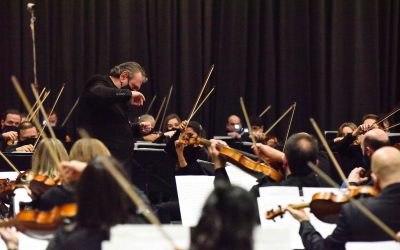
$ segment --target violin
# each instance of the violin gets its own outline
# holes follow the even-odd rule
[[[320,220],[324,222],[334,224],[336,223],[343,204],[345,204],[349,202],[351,198],[370,197],[374,197],[378,195],[378,190],[373,187],[369,186],[360,186],[356,187],[351,187],[346,194],[335,194],[331,192],[319,192],[314,194],[310,202],[288,205],[295,209],[302,209],[310,206],[310,211]],[[278,208],[267,211],[265,215],[266,219],[273,220],[277,217],[282,216],[287,211],[280,206]]]
[[[0,222],[0,227],[6,227],[15,226],[18,230],[22,231],[27,230],[35,230],[52,231],[58,228],[62,223],[65,218],[71,218],[76,216],[78,209],[76,203],[70,203],[55,207],[49,211],[31,210],[22,210],[18,213],[14,219],[4,221]]]
[[[281,173],[269,165],[263,163],[257,162],[244,155],[236,150],[224,145],[217,145],[217,149],[218,149],[221,156],[227,161],[246,170],[254,172],[262,173],[268,176],[275,181],[279,182],[282,178]],[[208,146],[212,143],[210,141],[200,137],[192,137],[189,133],[185,133],[180,135],[179,140],[180,142],[185,144],[200,145],[204,145]]]

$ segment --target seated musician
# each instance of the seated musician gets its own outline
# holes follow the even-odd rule
[[[251,116],[250,119],[250,123],[252,127],[251,129],[252,135],[251,135],[248,133],[243,133],[242,137],[241,135],[241,140],[243,141],[247,141],[251,142],[253,140],[250,138],[254,136],[255,140],[260,143],[266,144],[266,136],[264,133],[264,126],[261,118],[260,118],[256,116]]]
[[[334,143],[343,139],[345,135],[352,134],[357,128],[357,127],[354,123],[350,122],[346,122],[341,124],[338,130],[337,137],[333,139],[333,143]]]
[[[233,138],[240,139],[242,135],[243,130],[241,120],[239,116],[235,115],[230,115],[227,120],[226,127],[225,125],[227,135]]]
[[[364,165],[362,151],[360,147],[360,136],[369,130],[373,128],[378,128],[378,125],[374,124],[378,119],[378,116],[374,114],[368,114],[363,116],[362,124],[355,129],[351,134],[344,135],[342,139],[338,140],[330,145],[333,152],[337,152],[340,158],[342,168],[345,175],[348,175],[352,169],[356,166],[360,166],[369,167]]]
[[[344,249],[345,242],[354,241],[375,241],[392,240],[390,236],[377,226],[351,203],[344,205],[339,216],[339,220],[335,229],[332,234],[325,239],[318,233],[310,223],[308,214],[301,210],[297,210],[290,207],[286,208],[301,224],[299,233],[306,249],[315,250],[320,249],[337,250]],[[400,215],[398,212],[400,208],[400,152],[396,148],[390,147],[383,147],[375,152],[372,158],[372,174],[375,186],[382,191],[377,197],[361,198],[361,203],[388,226],[397,233],[400,229]]]
[[[316,164],[318,163],[318,157],[319,151],[317,142],[314,137],[306,133],[298,133],[289,137],[284,153],[266,145],[257,143],[256,153],[263,159],[267,159],[272,162],[282,162],[285,178],[279,182],[276,182],[266,175],[258,179],[258,184],[253,187],[250,192],[257,198],[259,195],[259,188],[267,186],[287,186],[310,187],[319,187],[320,183],[317,177],[307,166],[307,162],[310,161]],[[220,168],[215,171],[216,181],[228,178],[225,168]]]
[[[155,140],[159,137],[158,133],[152,133],[154,132],[155,122],[156,122],[153,116],[149,114],[144,114],[139,117],[138,122],[132,128],[133,133],[134,137],[134,141],[147,141],[151,142]]]
[[[197,225],[192,229],[190,250],[219,249],[242,250],[248,250],[253,249],[253,231],[257,221],[257,208],[255,199],[245,190],[239,187],[218,184],[207,199],[202,210],[201,216]]]
[[[6,146],[8,147],[4,150],[7,152],[33,152],[34,150],[34,145],[37,139],[38,135],[38,131],[36,127],[30,122],[24,122],[19,125],[18,130],[18,143],[14,145]]]
[[[21,115],[19,111],[15,109],[7,109],[2,116],[1,120],[0,139],[0,151],[4,151],[9,141],[10,141],[12,145],[14,142],[18,140],[18,127],[21,122]]]
[[[189,145],[186,143],[179,140],[182,130],[190,137],[204,137],[205,133],[201,124],[195,121],[190,121],[186,129],[179,130],[173,135],[171,139],[167,144],[165,150],[169,156],[170,156],[177,161],[176,175],[208,175],[205,170],[197,161],[198,159],[203,160],[208,160],[208,156],[207,152],[202,145]]]
[[[160,143],[167,143],[170,139],[175,133],[178,128],[179,130],[179,127],[182,121],[178,115],[173,113],[174,114],[170,114],[165,118],[162,129],[162,134],[153,142]]]
[[[368,177],[364,177],[363,175],[370,170],[371,159],[373,155],[379,148],[390,145],[390,141],[388,136],[384,130],[377,128],[367,131],[361,138],[360,143],[363,159],[363,167],[357,167],[352,170],[348,176],[348,180],[351,185],[360,185],[364,184],[368,181]]]
[[[37,202],[36,206],[41,210],[49,210],[56,206],[68,203],[75,202],[75,191],[82,168],[86,166],[86,164],[98,156],[111,156],[110,152],[102,142],[93,138],[82,138],[75,142],[70,151],[69,159],[76,164],[71,164],[68,162],[63,162],[63,166],[61,169],[61,177],[63,181],[62,185],[57,185],[51,188],[41,195]],[[79,164],[74,161],[78,161],[85,164]]]

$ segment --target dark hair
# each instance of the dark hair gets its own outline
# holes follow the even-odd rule
[[[368,119],[373,119],[377,121],[379,119],[378,115],[374,114],[367,114],[362,117],[362,122],[363,122]]]
[[[250,193],[242,188],[234,186],[222,185],[217,184],[216,188],[207,199],[202,211],[202,214],[197,225],[193,230],[191,236],[191,250],[222,250],[226,249],[233,250],[250,250],[253,246],[253,229],[256,223],[258,213],[255,199]]]
[[[250,122],[252,126],[259,126],[259,127],[263,126],[263,122],[261,118],[257,116],[253,115],[250,118]]]
[[[33,125],[34,124],[28,121],[24,121],[26,122],[22,122],[18,127],[18,129],[17,133],[18,131],[19,135],[21,130],[25,130],[35,127],[37,131],[37,128]]]
[[[110,71],[109,75],[114,77],[118,77],[125,71],[129,72],[129,77],[132,77],[134,73],[138,73],[139,72],[143,74],[144,79],[143,83],[147,81],[146,74],[144,70],[141,65],[136,62],[130,61],[132,62],[125,62],[121,64],[114,66]]]
[[[289,137],[287,141],[285,151],[284,153],[290,167],[291,172],[295,174],[304,175],[309,174],[311,171],[307,165],[308,162],[316,163],[319,151],[318,144],[316,140],[313,136],[306,133],[298,133]]]
[[[390,146],[390,141],[389,139],[383,140],[381,140],[375,137],[376,136],[369,135],[367,134],[364,139],[363,143],[364,147],[369,147],[375,151],[382,147],[386,146]]]
[[[205,138],[206,136],[205,132],[202,126],[199,122],[195,121],[190,121],[188,125],[186,126],[192,128],[200,137]]]
[[[163,132],[167,131],[168,120],[169,121],[173,119],[177,119],[179,123],[180,121],[181,123],[181,120],[179,116],[177,114],[173,113],[171,114],[170,114],[167,116],[166,117],[163,124],[162,130]]]
[[[127,222],[129,217],[128,213],[129,205],[127,197],[125,193],[120,187],[119,185],[106,169],[104,164],[112,164],[127,177],[120,165],[113,157],[99,156],[90,162],[83,172],[77,187],[77,203],[78,207],[77,220],[78,225],[88,228],[98,228],[107,229],[114,225]]]
[[[8,114],[13,114],[21,116],[21,114],[19,110],[15,109],[7,109],[2,115],[2,120],[4,120],[5,121]]]
[[[357,125],[353,124],[355,123],[349,122],[345,122],[341,124],[338,130],[337,137],[341,137],[346,135],[343,133],[343,129],[346,127],[348,127],[352,129],[353,131],[357,129]]]

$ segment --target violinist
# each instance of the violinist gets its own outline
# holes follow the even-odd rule
[[[266,144],[266,136],[263,131],[264,130],[264,126],[261,118],[260,118],[256,116],[251,116],[250,119],[250,123],[252,127],[251,130],[252,134],[251,135],[248,133],[243,133],[242,137],[241,135],[241,140],[244,141],[251,141],[253,140],[249,137],[254,137],[257,142],[261,143]]]
[[[388,136],[385,131],[379,128],[374,129],[370,130],[364,134],[361,138],[360,146],[361,148],[363,160],[363,167],[357,167],[352,170],[348,176],[348,180],[351,185],[360,185],[364,184],[369,180],[368,176],[364,176],[366,172],[370,170],[371,159],[373,155],[379,148],[390,145],[390,141]]]
[[[364,168],[369,168],[369,166],[365,165],[363,153],[360,144],[361,136],[368,131],[373,128],[378,128],[378,126],[374,123],[378,120],[378,116],[374,114],[368,114],[363,116],[362,122],[363,123],[350,133],[344,135],[342,139],[337,140],[330,145],[333,152],[335,152],[338,154],[344,174],[348,175],[352,169],[356,166],[364,166]]]
[[[257,207],[255,199],[247,191],[240,187],[218,184],[207,199],[202,210],[201,216],[197,225],[193,228],[191,236],[191,250],[210,250],[219,249],[242,250],[249,250],[253,249],[253,231],[257,221]]]
[[[0,151],[4,151],[9,141],[13,143],[18,140],[18,127],[21,122],[21,115],[19,111],[15,109],[7,109],[2,116],[1,122]]]
[[[162,128],[162,134],[153,142],[160,143],[167,143],[175,133],[182,121],[178,115],[173,113],[174,114],[169,114],[165,119]]]
[[[173,158],[176,159],[177,165],[175,175],[208,175],[207,171],[196,161],[199,159],[204,160],[208,160],[208,155],[206,149],[201,145],[189,145],[179,140],[179,136],[184,133],[190,137],[205,137],[205,132],[201,124],[195,121],[190,121],[186,129],[179,130],[172,136],[171,140],[167,143],[165,151]]]
[[[58,229],[53,240],[48,245],[48,250],[59,249],[73,249],[77,250],[82,249],[89,250],[93,249],[100,250],[102,241],[109,240],[110,228],[116,224],[137,223],[145,223],[144,218],[130,201],[125,193],[114,179],[105,168],[105,162],[112,164],[121,172],[126,175],[120,164],[112,158],[103,156],[96,158],[88,164],[81,174],[77,187],[77,200],[78,210],[76,218],[76,223]]]
[[[68,162],[62,162],[61,171],[61,176],[63,181],[62,185],[57,185],[51,188],[41,195],[35,206],[41,210],[49,210],[56,206],[65,204],[75,202],[75,196],[76,186],[78,182],[81,170],[89,162],[98,156],[111,156],[110,152],[102,142],[93,138],[82,138],[75,142],[70,151],[69,158],[72,161],[78,161],[85,164],[71,164]]]
[[[255,197],[259,197],[259,188],[267,186],[287,186],[310,187],[319,187],[320,183],[317,177],[307,166],[307,162],[310,161],[316,164],[318,163],[318,157],[319,151],[317,142],[314,137],[306,133],[298,133],[289,137],[284,153],[266,145],[257,143],[256,154],[263,159],[273,162],[281,162],[285,178],[279,182],[274,181],[268,176],[263,176],[257,180],[258,184],[252,187],[251,192]],[[228,178],[224,168],[223,169],[216,171],[216,179]]]
[[[37,139],[38,135],[38,130],[31,122],[27,121],[22,123],[21,123],[18,128],[18,140],[17,144],[7,146],[6,150],[4,151],[9,152],[33,152],[34,150],[34,145]]]
[[[160,134],[154,131],[155,126],[155,122],[156,122],[153,116],[149,114],[144,114],[139,117],[138,121],[139,122],[132,127],[132,128],[134,139],[134,141],[145,141],[152,142],[158,138]]]
[[[343,205],[335,231],[325,239],[318,233],[310,223],[308,214],[301,210],[294,209],[289,206],[286,208],[293,216],[297,220],[301,223],[300,230],[300,234],[305,248],[310,250],[327,249],[338,250],[345,249],[345,243],[351,241],[378,241],[391,240],[390,236],[383,231],[368,218],[361,213],[357,207],[350,203]],[[400,208],[400,152],[396,148],[387,146],[378,150],[373,154],[371,167],[372,169],[372,177],[377,188],[382,191],[377,197],[361,198],[360,200],[363,205],[386,224],[390,228],[396,232],[400,230],[400,215],[398,212]]]

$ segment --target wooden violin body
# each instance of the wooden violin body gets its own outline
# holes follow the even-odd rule
[[[229,162],[246,170],[254,172],[262,173],[268,176],[275,181],[279,182],[282,178],[281,173],[269,165],[265,163],[257,162],[253,160],[234,149],[227,146],[221,145],[217,145],[217,149],[218,149],[222,158]],[[182,143],[193,144],[210,145],[211,143],[210,141],[203,138],[197,137],[192,137],[182,133],[179,139]]]
[[[323,192],[315,193],[312,197],[311,202],[296,204],[288,205],[291,207],[296,209],[300,209],[310,207],[310,211],[320,220],[327,223],[336,223],[340,212],[343,205],[349,202],[351,198],[369,197],[373,197],[378,195],[378,191],[374,188],[369,186],[361,186],[359,187],[351,187],[346,194],[335,194],[331,192]],[[283,216],[286,210],[279,206],[276,210],[270,210],[266,212],[266,219],[274,219],[279,216]]]
[[[0,222],[0,227],[6,227],[15,226],[18,230],[22,231],[27,230],[31,230],[52,231],[58,228],[62,223],[65,218],[75,217],[77,213],[77,205],[73,203],[69,203],[56,207],[49,211],[29,210],[22,210],[18,213],[14,219]]]

